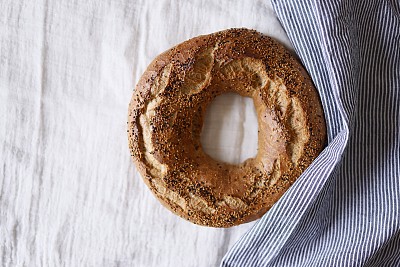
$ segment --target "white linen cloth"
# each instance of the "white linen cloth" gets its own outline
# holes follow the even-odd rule
[[[217,266],[226,252],[253,223],[229,229],[216,229],[196,226],[172,214],[158,203],[144,184],[130,159],[126,134],[127,109],[135,84],[146,67],[155,56],[174,45],[195,36],[233,27],[245,27],[254,29],[274,37],[289,47],[289,42],[268,1],[98,1],[39,1],[1,0],[0,5],[0,249],[0,266]],[[239,162],[255,152],[254,134],[243,129],[257,129],[252,102],[236,96],[229,95],[216,101],[211,108],[213,116],[207,115],[203,144],[211,156],[232,162]]]

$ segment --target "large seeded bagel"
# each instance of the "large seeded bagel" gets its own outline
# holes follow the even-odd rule
[[[251,221],[260,217],[275,203],[319,154],[326,142],[326,130],[322,107],[317,93],[304,69],[284,47],[272,39],[253,30],[243,29],[230,29],[223,31],[191,39],[176,46],[156,57],[143,74],[135,89],[129,108],[128,121],[128,138],[132,157],[145,182],[160,202],[176,214],[196,224],[215,227],[228,227]],[[238,165],[233,165],[217,161],[203,152],[200,137],[205,111],[210,102],[217,96],[227,92],[235,92],[245,97],[252,97],[257,111],[259,130],[257,155]]]

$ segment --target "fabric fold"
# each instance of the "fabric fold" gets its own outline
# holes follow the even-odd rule
[[[389,74],[399,70],[399,43],[388,43],[399,38],[400,24],[396,11],[400,5],[394,1],[379,2],[374,4],[370,1],[359,2],[344,0],[331,2],[274,0],[273,6],[300,59],[307,70],[320,94],[326,118],[328,134],[328,146],[263,218],[248,232],[244,235],[224,257],[221,266],[367,266],[391,266],[395,262],[400,262],[400,256],[393,253],[400,248],[400,211],[398,203],[400,196],[399,170],[400,146],[398,125],[400,121],[399,106],[400,77]],[[376,211],[387,213],[386,219],[391,223],[389,228]],[[385,240],[391,241],[388,247]],[[387,118],[381,114],[390,114]],[[390,137],[386,141],[382,136]]]

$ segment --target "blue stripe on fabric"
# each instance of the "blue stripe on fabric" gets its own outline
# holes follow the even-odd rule
[[[400,1],[309,1],[273,0],[273,6],[300,59],[310,75],[321,97],[328,128],[328,146],[295,183],[260,221],[236,243],[223,259],[221,266],[400,266]]]

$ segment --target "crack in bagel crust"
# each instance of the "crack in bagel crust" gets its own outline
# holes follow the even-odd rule
[[[280,45],[270,38],[251,30],[243,29],[232,29],[213,34],[194,38],[179,45],[158,56],[150,65],[138,83],[130,104],[128,120],[128,136],[131,155],[146,183],[158,199],[174,213],[197,224],[216,227],[227,227],[250,221],[259,218],[275,203],[317,156],[325,145],[326,133],[322,108],[316,91],[301,65]],[[199,140],[204,114],[208,104],[217,96],[226,92],[234,92],[253,99],[257,112],[259,128],[258,149],[257,155],[238,165],[232,165],[214,160],[204,153]]]

